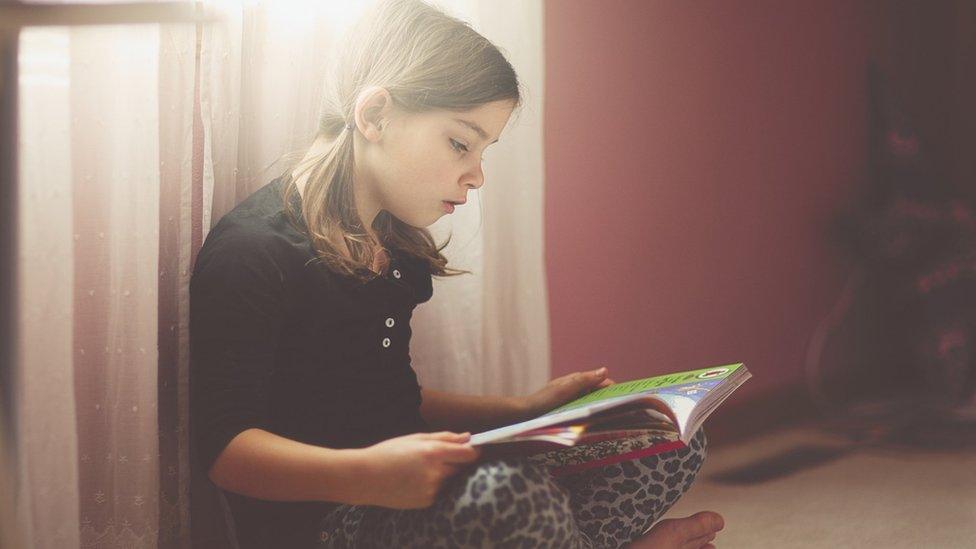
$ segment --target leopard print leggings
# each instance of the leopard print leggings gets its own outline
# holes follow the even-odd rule
[[[638,538],[688,490],[703,463],[707,442],[701,428],[687,446],[649,435],[594,443],[536,455],[489,459],[448,479],[434,504],[424,509],[394,509],[376,506],[337,504],[321,521],[314,547],[397,548],[470,547],[543,548],[618,548]]]

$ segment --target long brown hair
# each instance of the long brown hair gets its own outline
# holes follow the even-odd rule
[[[301,160],[291,165],[284,175],[283,198],[286,212],[297,227],[297,217],[291,203],[293,194],[298,192],[292,173],[309,174],[302,198],[302,221],[318,257],[335,271],[365,280],[373,276],[374,245],[355,207],[353,187],[354,132],[344,126],[353,120],[355,101],[360,91],[370,86],[381,86],[389,92],[394,105],[407,112],[417,113],[438,109],[462,111],[500,100],[510,100],[518,110],[522,102],[519,82],[513,68],[498,48],[463,21],[450,16],[420,0],[379,0],[350,28],[333,58],[314,141]],[[451,238],[438,247],[428,229],[412,227],[382,210],[372,224],[383,246],[396,248],[429,264],[431,273],[437,276],[453,276],[471,272],[448,267],[446,258],[440,253]],[[341,254],[342,242],[351,256]]]

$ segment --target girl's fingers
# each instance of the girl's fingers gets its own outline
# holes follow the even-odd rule
[[[481,452],[480,448],[471,446],[470,444],[456,444],[444,443],[439,446],[441,459],[446,463],[468,463],[474,461],[480,456]]]
[[[461,440],[466,440],[471,437],[469,432],[461,433],[457,433],[449,431],[440,431],[442,432],[426,433],[417,433],[421,438],[452,441]]]

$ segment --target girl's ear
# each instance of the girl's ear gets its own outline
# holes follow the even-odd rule
[[[383,128],[387,126],[391,117],[393,108],[392,98],[384,87],[372,86],[363,90],[358,97],[354,111],[355,123],[362,135],[368,140],[374,142],[379,140],[382,136]]]

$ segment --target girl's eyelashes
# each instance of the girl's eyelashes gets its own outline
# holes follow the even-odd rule
[[[463,144],[453,139],[449,139],[452,147],[457,152],[468,152],[468,147]]]
[[[453,139],[449,139],[452,147],[457,152],[463,154],[469,151],[468,147],[461,143]],[[480,159],[481,162],[484,162],[484,155]]]

